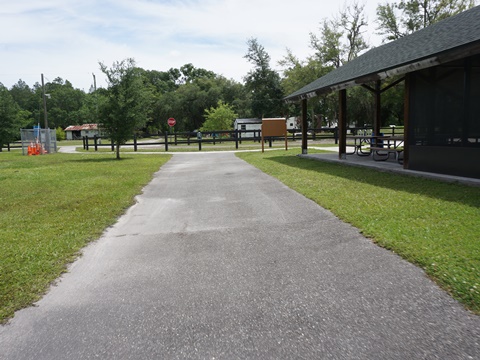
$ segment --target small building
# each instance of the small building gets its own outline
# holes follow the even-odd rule
[[[99,136],[100,136],[100,132],[98,128],[98,124],[84,124],[82,125],[75,125],[69,126],[64,130],[66,135],[66,140],[73,140],[80,139],[86,136],[90,137]]]
[[[242,133],[242,137],[247,137],[254,136],[253,132],[261,131],[262,119],[256,118],[239,118],[241,119],[236,119],[234,123],[234,130],[245,131],[252,131],[252,133]]]

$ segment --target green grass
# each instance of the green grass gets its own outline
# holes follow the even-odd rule
[[[57,141],[57,147],[66,146],[83,146],[83,141],[81,140],[60,140],[62,141]]]
[[[150,181],[154,172],[169,159],[169,155],[148,156],[123,154],[121,160],[115,160],[111,154],[97,154],[93,156],[86,154],[58,154],[32,157],[22,156],[20,152],[0,153],[0,323],[5,322],[15,311],[33,303],[47,290],[49,285],[66,269],[66,264],[75,259],[80,249],[90,241],[99,237],[106,228],[114,223],[118,217],[133,203],[135,195],[140,193],[143,186]]]
[[[277,178],[291,188],[313,200],[321,206],[330,210],[341,219],[358,228],[363,234],[382,246],[393,251],[409,261],[423,268],[430,277],[473,312],[480,314],[480,188],[380,172],[369,169],[363,169],[299,158],[295,156],[299,151],[295,150],[287,152],[243,153],[237,155],[267,173]]]

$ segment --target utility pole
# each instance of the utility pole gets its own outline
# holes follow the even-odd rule
[[[45,149],[49,154],[50,152],[50,131],[48,126],[47,109],[46,97],[44,81],[44,76],[42,72],[41,77],[42,86],[43,94],[44,116],[45,130]],[[41,129],[40,132],[41,134]]]
[[[96,77],[94,73],[92,73],[94,84],[94,89],[96,104],[96,120],[98,124],[98,99],[96,91],[97,90],[96,81]]]
[[[96,106],[95,121],[96,125],[97,123],[97,129],[100,136],[100,125],[98,121],[98,96],[96,90],[97,90],[96,81],[96,77],[94,73],[92,73],[94,84],[94,90]]]

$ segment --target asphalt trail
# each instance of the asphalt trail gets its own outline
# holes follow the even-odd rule
[[[388,251],[374,245],[351,226],[340,221],[329,212],[229,153],[177,154],[159,171],[132,208],[97,241],[87,247],[83,255],[36,306],[18,312],[9,325],[0,327],[0,359],[361,359],[478,359],[480,354],[480,318],[469,313],[427,278],[421,270]]]

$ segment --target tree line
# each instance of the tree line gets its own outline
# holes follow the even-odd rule
[[[348,4],[334,17],[322,19],[317,32],[309,34],[312,53],[305,59],[300,59],[290,50],[286,48],[286,55],[278,62],[282,69],[279,73],[272,68],[269,54],[256,38],[247,39],[245,59],[253,66],[240,83],[189,63],[166,71],[142,69],[136,66],[134,58],[115,62],[110,68],[101,62],[99,68],[107,77],[108,88],[91,89],[87,92],[76,88],[67,80],[59,77],[45,84],[45,92],[49,94],[47,105],[49,127],[63,129],[70,125],[90,123],[101,123],[114,140],[120,145],[127,134],[114,138],[113,134],[122,128],[131,135],[133,130],[155,133],[168,131],[167,118],[174,116],[177,122],[175,129],[179,131],[192,131],[198,129],[213,129],[217,126],[232,126],[234,117],[247,118],[297,116],[301,113],[298,105],[285,104],[284,97],[351,60],[371,47],[365,40],[367,20],[363,5],[356,1]],[[378,5],[376,15],[377,33],[382,36],[383,41],[391,41],[407,35],[431,24],[475,6],[475,0],[403,0]],[[43,90],[39,82],[30,87],[21,79],[9,89],[0,83],[0,145],[18,139],[20,128],[28,128],[39,123],[43,125]],[[347,90],[349,119],[354,125],[362,126],[371,124],[373,117],[373,106],[370,92],[358,87]],[[338,105],[335,93],[311,99],[308,105],[308,116],[311,127],[330,126],[336,123]],[[403,85],[398,85],[386,92],[382,99],[382,125],[403,124]]]

